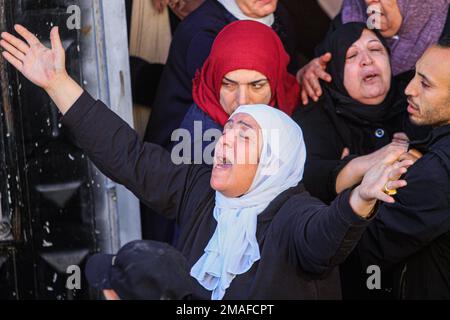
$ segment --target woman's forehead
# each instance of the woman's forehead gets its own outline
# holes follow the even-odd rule
[[[355,46],[359,44],[365,45],[371,42],[376,42],[381,43],[380,39],[377,36],[374,32],[368,29],[364,29],[360,37],[353,45],[354,46]]]
[[[246,113],[237,113],[232,116],[227,123],[236,124],[240,124],[245,126],[251,129],[257,130],[261,129],[260,126],[256,120],[250,115]]]
[[[232,81],[236,82],[240,82],[245,81],[250,82],[258,80],[262,80],[267,79],[267,76],[260,72],[256,70],[244,69],[237,69],[227,73],[224,77],[225,78]]]

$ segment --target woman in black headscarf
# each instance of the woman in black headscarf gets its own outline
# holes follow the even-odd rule
[[[327,68],[333,79],[331,83],[323,83],[324,95],[319,101],[297,111],[293,118],[300,124],[304,132],[308,155],[304,181],[306,188],[315,196],[326,202],[332,201],[338,193],[359,183],[367,170],[380,161],[390,163],[406,152],[408,147],[407,140],[419,138],[426,134],[423,129],[419,129],[410,123],[406,109],[407,102],[402,89],[397,86],[392,77],[388,48],[383,37],[379,33],[369,30],[364,23],[350,23],[341,26],[324,41],[321,50],[332,53],[333,57]]]

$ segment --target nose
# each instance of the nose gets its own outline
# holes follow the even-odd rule
[[[417,92],[415,82],[416,82],[416,78],[415,78],[411,80],[411,81],[408,85],[405,90],[405,95],[409,97],[415,97],[417,96]]]
[[[248,94],[247,89],[245,86],[240,86],[237,93],[238,97],[237,98],[238,106],[240,106],[249,104],[248,98]]]
[[[373,60],[371,56],[368,52],[362,52],[361,65],[363,66],[367,66],[373,64]]]
[[[229,129],[223,134],[218,143],[224,150],[229,147],[233,146],[235,140],[236,130],[232,129]]]

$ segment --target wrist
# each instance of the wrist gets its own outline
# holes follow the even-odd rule
[[[370,159],[370,155],[364,155],[366,156],[361,156],[354,159],[349,162],[350,165],[351,163],[353,174],[356,176],[361,180],[362,180],[364,176],[367,172],[372,166],[372,160]]]
[[[361,190],[361,186],[357,186],[352,192],[350,196],[350,205],[355,213],[359,216],[366,219],[369,219],[374,213],[378,199],[367,199],[366,197],[362,196]]]
[[[59,90],[65,86],[65,84],[66,84],[72,80],[66,71],[64,69],[64,71],[56,75],[52,81],[48,84],[48,86],[42,88],[50,95],[54,94]]]
[[[63,115],[67,113],[67,112],[83,93],[83,89],[66,73],[58,77],[56,81],[52,81],[52,84],[45,89],[47,93]]]

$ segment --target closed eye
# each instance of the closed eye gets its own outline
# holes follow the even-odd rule
[[[421,81],[422,86],[426,88],[430,88],[431,86],[424,81]]]

